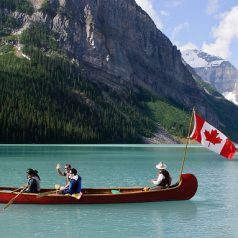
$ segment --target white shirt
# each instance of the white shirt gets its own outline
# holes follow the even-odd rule
[[[155,186],[156,185],[160,184],[163,179],[165,179],[165,176],[161,173],[160,173],[157,178],[156,180],[152,180],[152,182]]]

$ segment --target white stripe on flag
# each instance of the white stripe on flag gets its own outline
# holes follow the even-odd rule
[[[218,130],[205,121],[205,122],[202,128],[200,134],[201,132],[201,144],[202,144],[207,147],[211,150],[219,154],[220,154],[221,151],[226,142],[227,137],[222,133]],[[220,139],[220,142],[218,143],[212,143],[206,135],[207,132],[207,135],[212,135],[212,133],[215,133],[215,139]]]

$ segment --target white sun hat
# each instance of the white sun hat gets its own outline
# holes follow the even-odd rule
[[[167,167],[167,165],[162,162],[161,162],[155,166],[157,167],[155,168],[160,169],[166,169]]]

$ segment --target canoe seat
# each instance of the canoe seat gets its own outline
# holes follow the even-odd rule
[[[115,189],[111,190],[111,193],[114,194],[120,194],[121,193],[120,190],[113,190]]]

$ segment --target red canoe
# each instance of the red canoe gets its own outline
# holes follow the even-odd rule
[[[11,192],[16,188],[0,187],[0,203],[7,203],[18,194],[20,195],[14,200],[14,203],[21,204],[95,204],[118,203],[127,203],[150,202],[165,201],[186,200],[191,199],[195,194],[197,190],[198,184],[197,180],[195,176],[191,174],[182,174],[180,182],[177,184],[165,189],[144,191],[147,190],[143,187],[137,188],[85,188],[82,190],[83,194],[80,199],[78,199],[70,195],[49,194],[41,197],[41,195],[31,193],[27,193]],[[53,189],[42,189],[41,192],[42,194]]]

